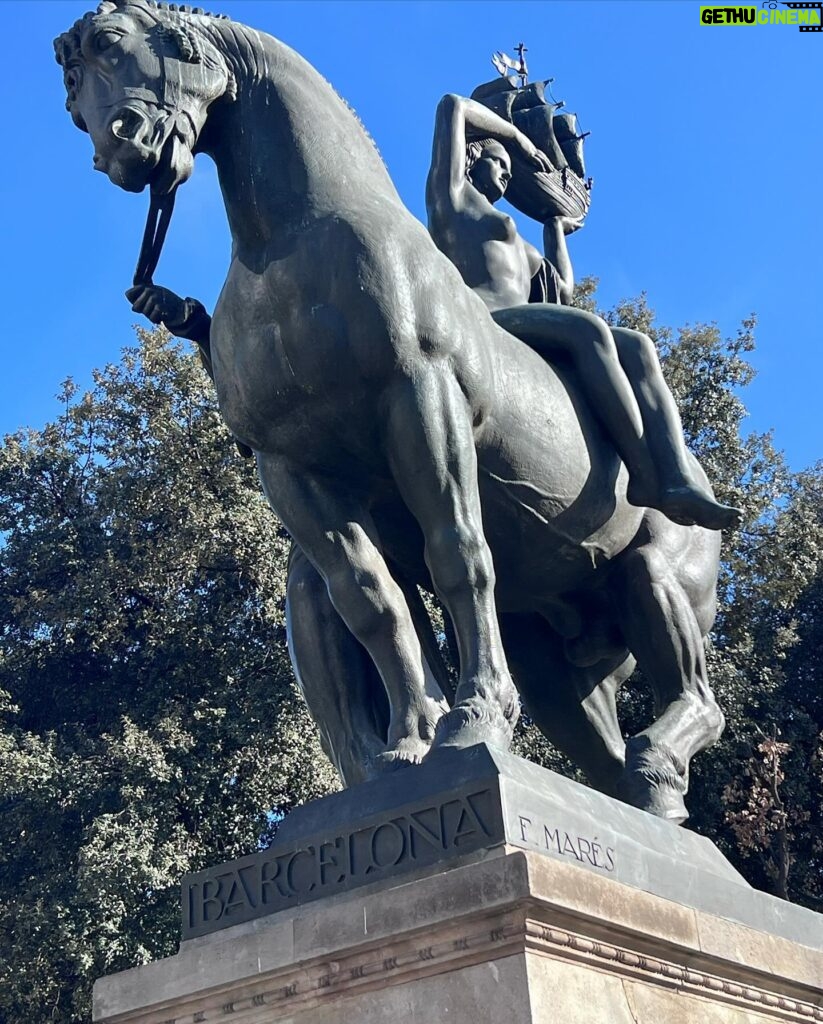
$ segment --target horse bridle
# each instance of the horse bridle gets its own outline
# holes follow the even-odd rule
[[[156,269],[171,219],[177,190],[176,185],[170,192],[160,195],[151,193],[149,210],[133,281],[134,286],[153,284],[153,275]]]
[[[158,195],[151,191],[150,204],[139,255],[133,281],[134,286],[151,284],[161,253],[172,215],[177,188],[176,184],[167,194]],[[160,81],[159,96],[163,97],[164,102],[158,102],[159,107],[166,110],[172,121],[172,131],[166,144],[171,143],[177,127],[176,118],[182,111],[178,101],[174,101],[173,94],[179,87],[179,80],[175,81],[173,76],[169,76],[166,56],[160,53]],[[170,91],[172,95],[172,103],[168,99]]]

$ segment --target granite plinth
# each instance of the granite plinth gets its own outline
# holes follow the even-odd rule
[[[195,895],[215,916],[204,915],[201,932],[187,937],[174,957],[97,981],[93,1018],[97,1024],[315,1024],[452,1021],[456,1024],[546,1024],[557,1021],[592,1024],[746,1024],[771,1021],[823,1021],[823,917],[751,889],[708,841],[511,756],[482,746],[463,751],[444,751],[424,766],[317,801],[288,818],[273,849],[186,879],[183,911]]]
[[[95,1024],[343,1024],[429,1024],[433,1021],[461,1024],[566,1024],[762,1024],[773,1021],[823,1021],[823,952],[657,896],[580,867],[577,862],[506,847],[412,880],[396,880],[290,909],[184,942],[177,956],[99,981],[95,988]]]
[[[183,938],[193,937],[366,886],[421,874],[471,855],[478,856],[506,845],[574,864],[581,869],[754,928],[822,948],[823,936],[817,915],[766,894],[755,893],[708,839],[617,801],[513,755],[482,745],[463,750],[443,749],[423,764],[321,799],[290,813],[270,850],[184,877],[182,890]]]

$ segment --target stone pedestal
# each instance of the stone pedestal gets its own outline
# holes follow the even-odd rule
[[[391,1024],[447,1022],[458,1024],[577,1024],[688,1024],[823,1020],[823,918],[748,888],[716,851],[694,834],[634,811],[507,755],[475,747],[435,769],[425,767],[318,802],[296,818],[275,849],[188,879],[184,885],[184,941],[177,956],[97,982],[93,1019],[100,1024],[265,1024]],[[398,800],[397,779],[408,776],[408,791]]]

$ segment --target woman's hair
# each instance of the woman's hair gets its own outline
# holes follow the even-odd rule
[[[490,145],[501,145],[497,140],[489,137],[484,139],[476,140],[467,143],[466,148],[466,174],[468,175],[474,165],[481,157],[483,150]]]

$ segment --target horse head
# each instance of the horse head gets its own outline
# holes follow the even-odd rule
[[[128,191],[141,192],[148,183],[155,194],[169,193],[192,174],[193,154],[212,103],[222,97],[235,98],[234,72],[219,46],[219,35],[214,29],[217,19],[199,9],[160,4],[150,0],[104,0],[95,12],[88,13],[55,41],[56,59],[63,66],[68,109],[76,126],[89,133],[95,146],[94,166],[108,175],[111,181]]]

